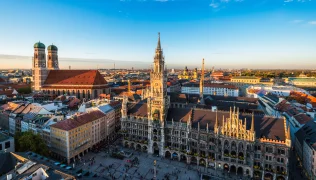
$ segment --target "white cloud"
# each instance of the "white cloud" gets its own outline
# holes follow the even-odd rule
[[[284,0],[285,3],[293,2],[293,0]]]
[[[168,0],[156,0],[154,1],[161,2],[168,2]]]
[[[208,6],[210,6],[215,9],[219,7],[219,4],[217,3],[212,3]]]
[[[293,23],[299,23],[303,22],[303,20],[297,19],[290,22]]]
[[[224,7],[225,5],[223,6],[223,4],[226,4],[235,2],[240,3],[238,2],[242,2],[245,0],[212,0],[211,4],[208,6],[210,6],[215,9],[221,7]]]
[[[308,24],[315,25],[316,25],[316,21],[309,21]]]

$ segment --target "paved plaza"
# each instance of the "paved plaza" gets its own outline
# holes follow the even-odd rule
[[[90,152],[83,157],[81,162],[76,165],[74,172],[76,172],[81,169],[85,172],[89,171],[91,174],[95,174],[99,177],[93,179],[118,179],[145,180],[149,180],[154,178],[154,160],[156,160],[156,169],[157,174],[156,179],[159,180],[165,179],[176,180],[196,180],[201,178],[201,174],[206,174],[212,177],[210,179],[249,179],[247,178],[243,178],[228,174],[221,171],[216,171],[209,168],[207,169],[201,166],[193,165],[187,165],[186,163],[173,160],[166,159],[140,152],[129,149],[125,149],[121,148],[121,150],[133,152],[132,156],[123,160],[117,159],[110,157],[108,153],[104,152],[94,153]],[[135,159],[133,158],[137,157],[140,163],[132,165],[132,163],[127,161]],[[90,179],[91,177],[82,176],[78,179]]]

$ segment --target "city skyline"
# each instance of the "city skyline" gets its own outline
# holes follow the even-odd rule
[[[5,35],[0,43],[0,60],[6,63],[0,68],[32,68],[31,57],[33,53],[33,44],[39,40],[47,46],[53,43],[59,48],[60,68],[66,67],[91,69],[100,68],[112,68],[115,61],[117,68],[150,68],[152,58],[154,54],[153,50],[158,31],[161,32],[161,42],[164,48],[168,68],[200,67],[201,58],[205,58],[206,68],[239,68],[306,69],[316,65],[316,52],[314,51],[316,38],[313,33],[316,29],[316,22],[314,8],[316,4],[315,1],[294,0],[276,1],[228,0],[199,1],[173,0],[149,0],[145,1],[135,0],[115,0],[111,1],[31,1],[36,3],[9,1],[1,1],[0,12],[1,22],[4,28],[0,29],[0,33]],[[53,6],[54,13],[50,12]]]

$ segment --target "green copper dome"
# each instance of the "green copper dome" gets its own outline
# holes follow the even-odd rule
[[[39,41],[40,42],[38,42],[34,44],[34,48],[41,48],[45,49],[45,45]]]
[[[49,45],[47,48],[47,50],[51,50],[58,51],[58,50],[57,46],[56,46],[52,44],[53,45]]]

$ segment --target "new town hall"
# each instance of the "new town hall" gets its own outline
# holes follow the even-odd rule
[[[151,81],[151,86],[149,90],[149,96],[141,101],[137,102],[129,102],[125,96],[122,104],[122,131],[124,135],[124,146],[175,160],[182,161],[188,164],[193,164],[210,168],[214,168],[249,177],[256,179],[288,179],[288,172],[289,150],[291,145],[289,128],[286,125],[285,119],[255,114],[241,113],[238,108],[232,107],[227,111],[219,111],[214,108],[207,108],[204,103],[203,94],[200,98],[199,103],[193,107],[183,106],[179,106],[170,101],[170,97],[167,93],[167,71],[165,68],[165,63],[159,35],[158,44],[155,53],[153,69],[150,75]]]

